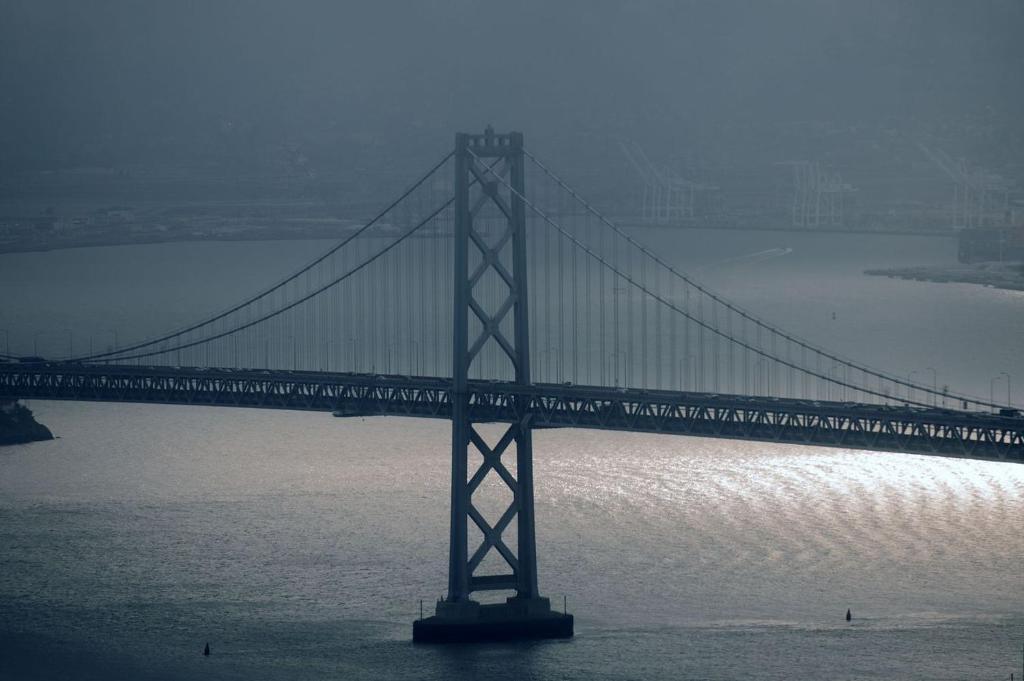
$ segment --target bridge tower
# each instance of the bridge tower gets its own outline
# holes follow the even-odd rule
[[[570,637],[573,630],[573,616],[551,611],[549,600],[538,595],[534,516],[531,416],[525,403],[516,405],[517,420],[509,424],[496,444],[488,444],[475,425],[494,420],[475,412],[469,385],[470,370],[480,361],[484,346],[496,346],[516,385],[530,385],[530,364],[527,291],[526,226],[523,138],[521,133],[496,134],[489,126],[483,134],[457,133],[455,141],[455,201],[452,426],[452,468],[448,595],[437,603],[436,615],[414,622],[414,641],[433,642],[521,638]],[[492,470],[508,488],[513,498],[493,526],[474,504],[484,490],[479,486]],[[474,592],[489,590],[516,591],[503,603],[483,605],[471,598]],[[502,300],[485,300],[476,292],[486,275],[501,282]],[[485,556],[496,551],[506,571],[500,574],[476,574]],[[493,206],[501,217],[499,229],[482,231],[479,217],[486,206]],[[470,554],[469,531],[471,521],[480,531],[482,539]],[[512,444],[515,450],[515,476],[501,460]],[[516,520],[516,549],[510,548],[502,536]],[[469,465],[479,459],[479,464],[472,472]]]

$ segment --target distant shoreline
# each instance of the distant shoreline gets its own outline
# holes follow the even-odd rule
[[[833,235],[906,236],[955,238],[959,235],[951,230],[909,230],[836,229],[786,226],[772,226],[754,227],[738,225],[664,224],[622,220],[615,223],[621,228],[644,228],[670,230],[740,231],[751,232],[781,232],[803,234]]]
[[[891,278],[939,283],[966,283],[1013,291],[1024,291],[1024,263],[1016,262],[988,262],[969,265],[945,266],[922,266],[865,270],[863,274],[871,276],[885,276]]]
[[[13,244],[0,246],[0,255],[24,253],[39,253],[86,248],[150,245],[173,243],[253,241],[329,240],[341,238],[337,235],[317,234],[243,234],[208,236],[185,235],[177,236],[164,236],[154,235],[131,239],[85,239],[46,244]]]
[[[24,253],[42,253],[55,251],[86,248],[183,243],[252,241],[283,241],[338,240],[351,233],[351,228],[340,233],[336,230],[315,230],[289,231],[254,229],[222,234],[199,234],[150,232],[137,234],[114,235],[106,234],[100,237],[71,239],[36,243],[14,243],[0,244],[0,255]],[[777,232],[838,236],[847,235],[941,237],[949,238],[957,235],[947,232],[908,230],[829,230],[792,227],[760,227],[656,224],[623,220],[615,223],[626,229],[649,229],[664,230],[748,232],[754,233]],[[421,238],[432,236],[428,233],[416,235]]]
[[[182,243],[261,241],[312,241],[317,240],[338,241],[351,232],[340,234],[336,232],[325,233],[317,232],[286,233],[281,232],[243,232],[220,235],[147,235],[129,239],[104,238],[100,239],[85,239],[47,244],[20,244],[0,245],[0,255],[27,253],[41,253],[73,249]],[[413,235],[418,238],[427,238],[433,236],[429,233]],[[387,236],[399,236],[395,232]]]

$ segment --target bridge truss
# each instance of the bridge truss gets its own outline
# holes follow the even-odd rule
[[[1023,419],[932,408],[898,407],[664,391],[551,384],[520,385],[495,381],[468,381],[466,389],[473,421],[513,423],[530,414],[532,428],[566,427],[673,434],[949,456],[1024,463],[1024,424]],[[57,363],[31,366],[0,364],[0,397],[60,400],[223,406],[333,412],[339,416],[397,416],[451,419],[453,383],[444,378],[362,374],[119,366],[100,367]]]

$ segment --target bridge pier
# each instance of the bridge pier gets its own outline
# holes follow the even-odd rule
[[[530,385],[527,291],[524,159],[521,133],[495,134],[489,127],[483,135],[456,134],[455,148],[455,203],[452,422],[452,475],[448,595],[437,603],[435,615],[413,622],[414,642],[451,642],[572,637],[573,616],[552,611],[549,600],[538,595],[533,493],[531,417],[525,399],[516,405],[518,420],[510,424],[498,442],[490,446],[476,429],[468,387],[469,371],[485,346],[493,344],[508,362],[515,385]],[[493,471],[512,493],[512,500],[498,520],[489,522],[474,503],[482,482]],[[496,306],[474,296],[474,287],[488,275],[500,278],[508,293]],[[477,231],[474,221],[485,207],[496,208],[504,228],[496,237]],[[482,604],[470,598],[474,590],[516,591],[504,603]],[[475,574],[485,557],[495,551],[508,571],[502,574]],[[470,556],[467,534],[471,520],[481,532],[482,541]],[[516,551],[511,550],[501,536],[516,519]],[[516,461],[514,477],[502,461],[502,455],[514,446]],[[513,191],[503,192],[493,173],[506,174]],[[469,462],[476,459],[475,451],[483,460],[470,476]],[[493,159],[500,165],[492,171],[480,160]]]
[[[508,598],[505,603],[491,604],[481,604],[474,601],[451,602],[443,600],[438,602],[435,616],[414,621],[414,642],[431,643],[457,643],[557,638],[571,638],[573,634],[573,616],[552,610],[548,598],[522,598],[514,596]]]

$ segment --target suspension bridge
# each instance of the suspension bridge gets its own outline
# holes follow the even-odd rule
[[[96,352],[57,358],[3,355],[0,364],[0,397],[182,404],[327,411],[339,416],[389,415],[453,421],[449,585],[433,616],[415,622],[415,641],[572,635],[572,616],[554,612],[538,590],[533,510],[532,430],[557,427],[610,429],[927,454],[1024,463],[1024,420],[1013,406],[919,384],[830,351],[770,323],[709,289],[607,218],[524,146],[521,133],[497,134],[490,129],[481,134],[457,134],[455,147],[376,215],[305,266],[237,304],[176,330]],[[512,499],[498,514],[484,514],[488,479],[506,487]],[[514,592],[504,603],[482,605],[471,597],[477,591]],[[504,424],[500,437],[484,437],[480,424]]]

